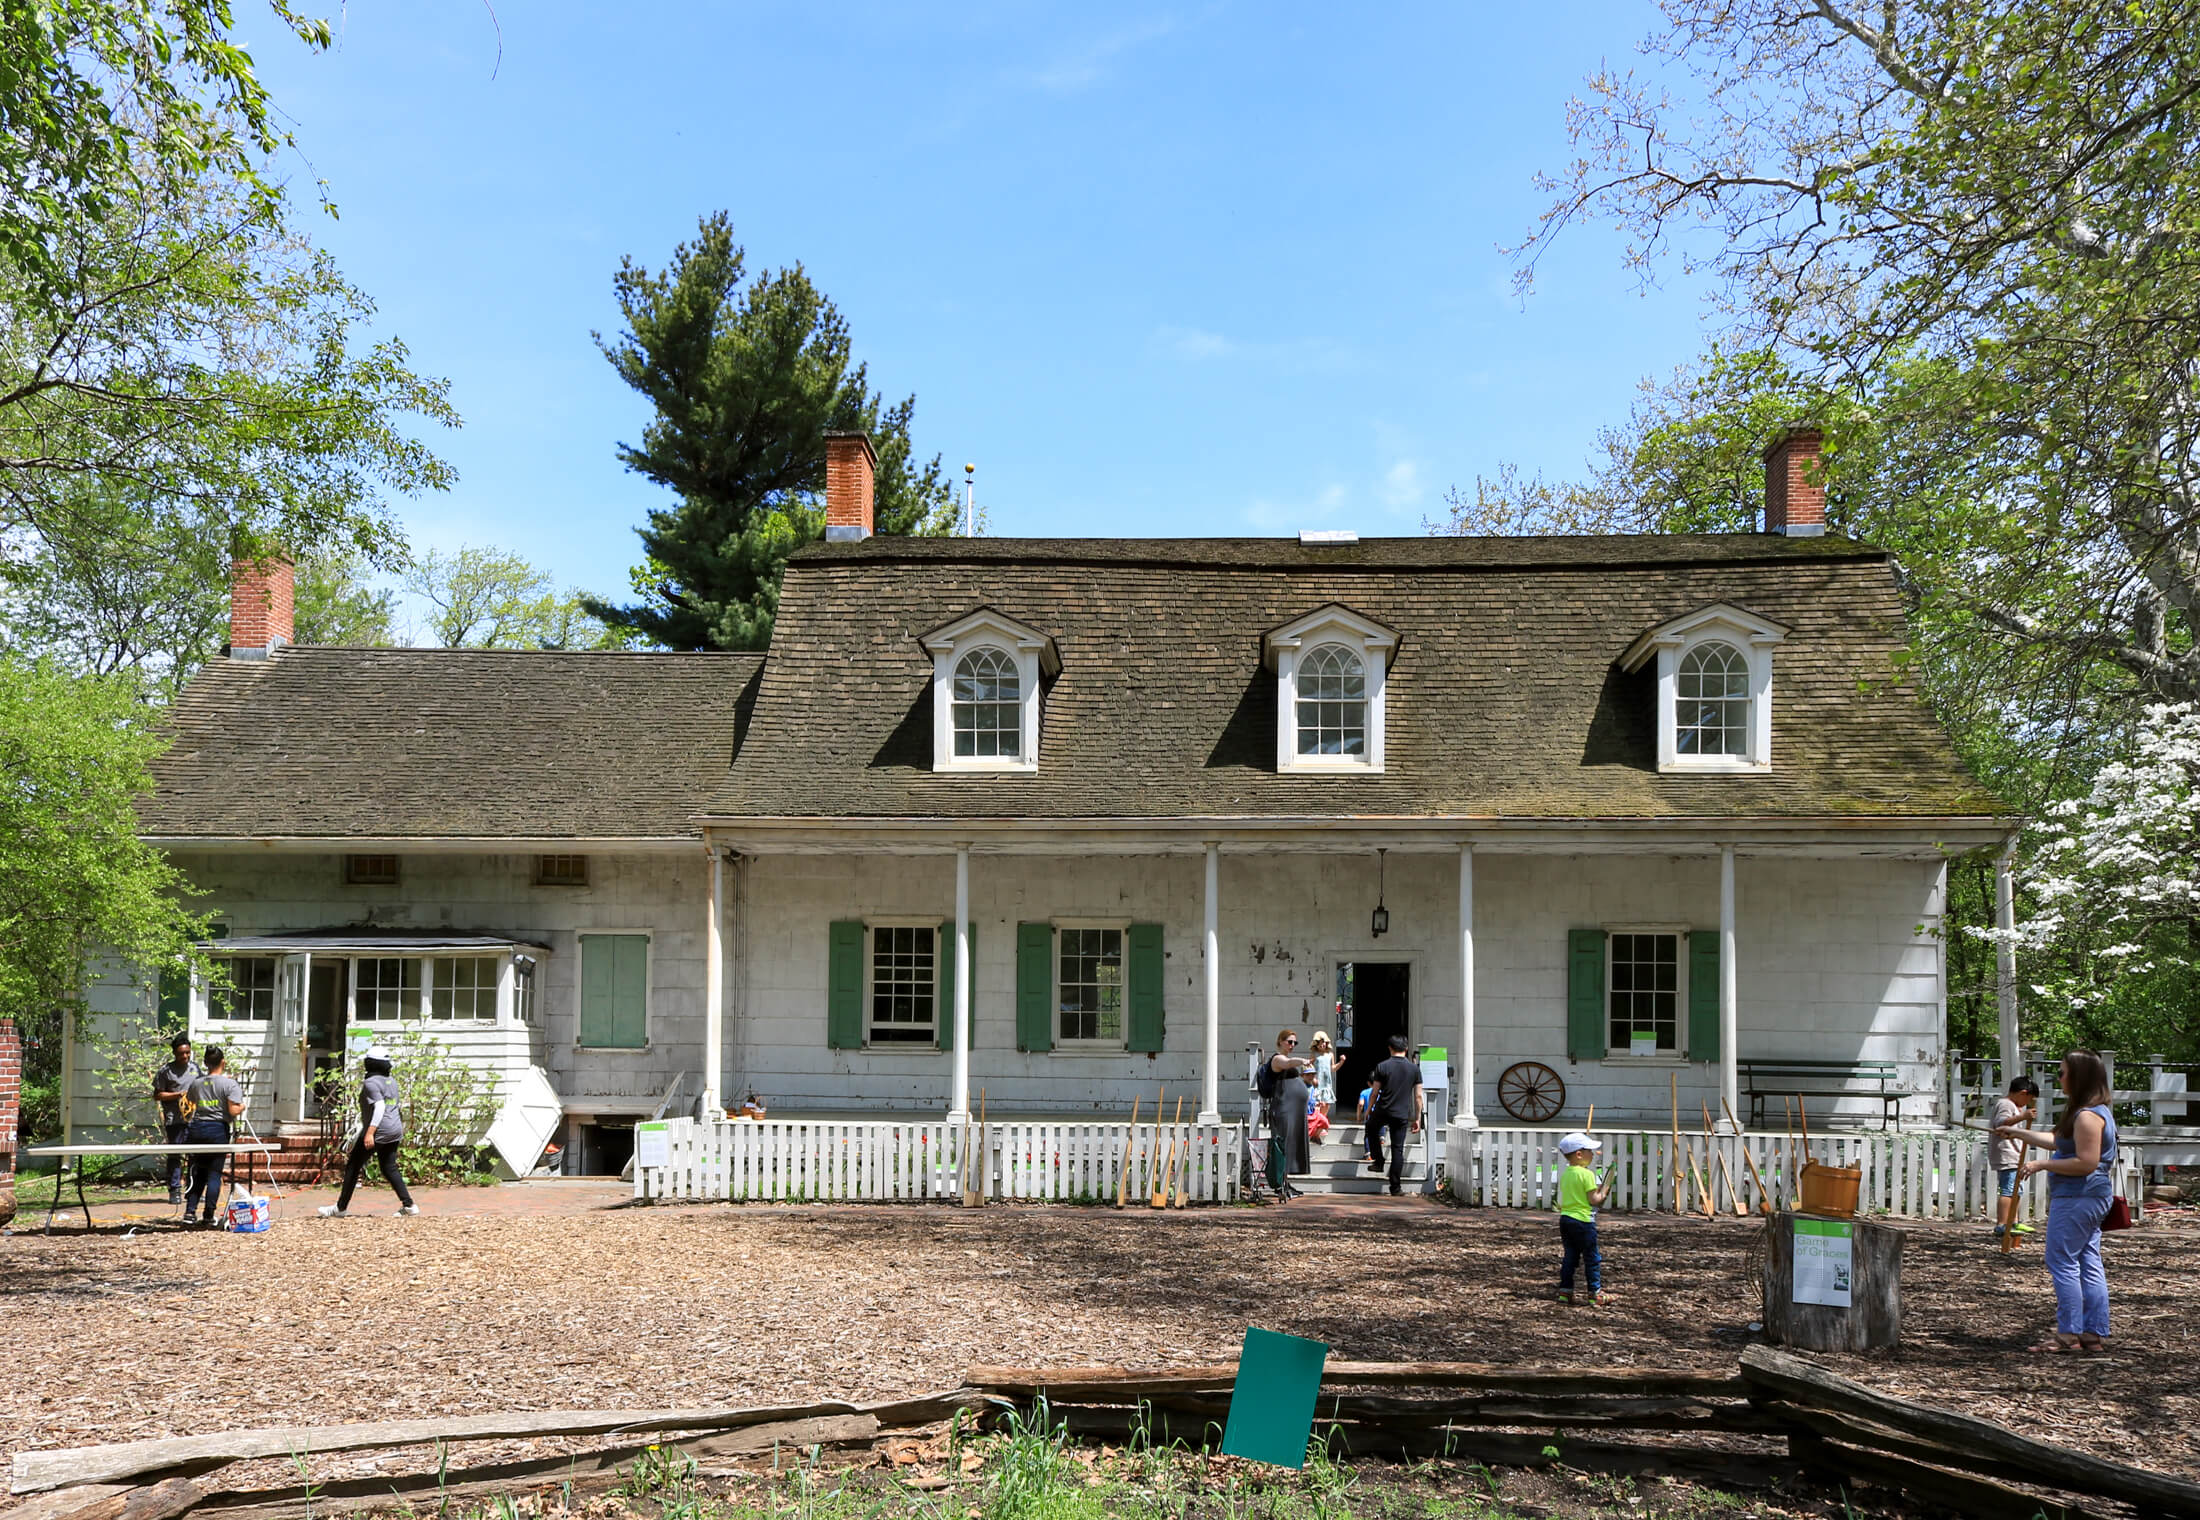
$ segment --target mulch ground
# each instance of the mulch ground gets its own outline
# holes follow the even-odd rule
[[[1327,1340],[1337,1358],[1729,1366],[1750,1338],[1753,1222],[1613,1216],[1603,1226],[1610,1308],[1566,1310],[1551,1303],[1558,1246],[1550,1215],[1408,1204],[1396,1208],[1224,1210],[1166,1214],[1059,1207],[620,1208],[562,1217],[285,1218],[262,1237],[167,1230],[0,1238],[0,1453],[246,1427],[512,1410],[867,1400],[956,1385],[968,1365],[1182,1364],[1231,1359],[1249,1322]],[[1980,1226],[1914,1226],[1906,1248],[1904,1344],[1887,1356],[1825,1360],[1860,1381],[2112,1457],[2200,1478],[2200,1384],[2193,1379],[2200,1224],[2187,1210],[2109,1240],[2116,1339],[2110,1358],[2023,1354],[2053,1315],[2037,1244],[2005,1260]]]

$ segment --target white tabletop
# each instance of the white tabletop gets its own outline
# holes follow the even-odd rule
[[[135,1156],[253,1152],[278,1153],[282,1147],[262,1141],[234,1141],[222,1143],[128,1144],[53,1146],[28,1147],[18,1153],[23,1156],[68,1157],[101,1156]]]

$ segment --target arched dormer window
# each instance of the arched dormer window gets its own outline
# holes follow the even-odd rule
[[[1639,636],[1619,660],[1622,670],[1636,671],[1656,657],[1657,768],[1666,773],[1759,771],[1771,768],[1773,651],[1789,630],[1731,604],[1716,603],[1654,627]]]
[[[1012,759],[1019,757],[1021,732],[1020,675],[1013,657],[1001,648],[985,646],[961,657],[955,667],[951,708],[954,733],[954,754],[957,758]]]
[[[1367,718],[1365,667],[1360,655],[1340,644],[1327,643],[1309,653],[1300,667],[1297,696],[1297,755],[1362,757],[1366,752]]]
[[[1269,631],[1264,637],[1264,661],[1277,677],[1277,768],[1279,772],[1381,773],[1384,769],[1387,675],[1400,641],[1395,631],[1334,602]]]
[[[922,635],[920,642],[933,661],[934,771],[1012,772],[1036,770],[1040,751],[1041,681],[1060,674],[1062,660],[1051,637],[988,608],[980,608]]]
[[[1749,749],[1751,695],[1748,662],[1738,649],[1719,639],[1693,646],[1680,660],[1676,678],[1675,755],[1746,758]]]

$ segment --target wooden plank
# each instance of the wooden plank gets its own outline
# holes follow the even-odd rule
[[[1770,1400],[1761,1405],[1765,1413],[1807,1433],[1939,1466],[1956,1468],[1987,1476],[2033,1481],[2030,1467],[1970,1450],[1949,1447],[1916,1435],[1832,1411],[1781,1400]]]
[[[1503,1364],[1362,1362],[1330,1361],[1323,1370],[1324,1386],[1471,1388],[1551,1394],[1676,1395],[1739,1397],[1748,1393],[1746,1381],[1731,1371],[1682,1368],[1521,1367]],[[1043,1388],[1053,1397],[1090,1399],[1096,1392],[1127,1400],[1148,1393],[1192,1393],[1231,1388],[1238,1371],[1234,1363],[1160,1369],[1082,1366],[1055,1368],[972,1366],[966,1374],[967,1387],[992,1393],[1027,1396]]]
[[[1986,1479],[1952,1472],[1874,1450],[1831,1443],[1813,1435],[1798,1433],[1790,1438],[1791,1455],[1807,1471],[1823,1481],[1847,1485],[1858,1480],[1890,1488],[1907,1497],[1915,1496],[1976,1520],[2009,1520],[2019,1516],[2034,1520],[2087,1520],[2083,1509],[2041,1498]]]
[[[17,1451],[13,1459],[11,1493],[29,1493],[78,1484],[112,1482],[230,1462],[452,1441],[614,1433],[632,1430],[727,1429],[769,1421],[861,1412],[852,1404],[836,1401],[799,1406],[728,1407],[616,1412],[547,1411],[351,1424],[328,1427],[292,1426],[54,1450]]]
[[[1889,1425],[1949,1446],[1995,1456],[2036,1474],[2040,1483],[2121,1500],[2157,1516],[2200,1517],[2200,1484],[2098,1458],[2073,1449],[2025,1437],[1992,1422],[1881,1394],[1831,1373],[1806,1360],[1768,1348],[1752,1346],[1741,1357],[1742,1377],[1765,1394],[1792,1402],[1858,1416],[1873,1423]]]

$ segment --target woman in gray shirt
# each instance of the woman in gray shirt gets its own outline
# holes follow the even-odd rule
[[[371,1046],[364,1058],[365,1075],[358,1098],[362,1126],[347,1156],[344,1178],[338,1202],[318,1209],[322,1217],[346,1217],[356,1187],[370,1157],[376,1160],[399,1201],[398,1216],[419,1214],[396,1159],[404,1133],[399,1089],[391,1074],[391,1063],[385,1048]]]

